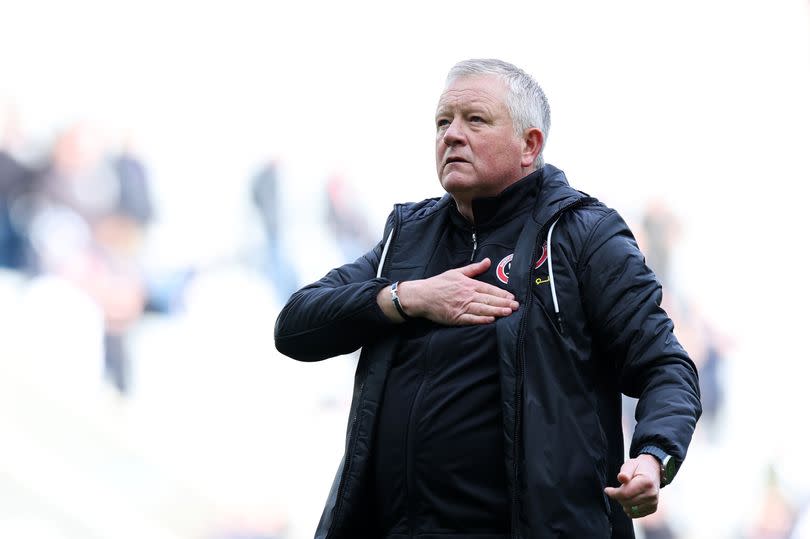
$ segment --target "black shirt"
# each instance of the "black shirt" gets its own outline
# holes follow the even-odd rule
[[[373,485],[378,534],[389,537],[404,534],[483,534],[494,537],[507,534],[509,529],[509,502],[504,461],[499,368],[496,350],[496,323],[468,326],[444,326],[422,319],[407,322],[401,329],[401,343],[389,374],[380,411],[373,451],[374,473]],[[429,277],[489,257],[493,263],[487,271],[475,278],[502,288],[507,288],[510,259],[527,212],[531,210],[538,190],[534,178],[526,178],[509,187],[500,196],[473,201],[475,227],[454,210],[425,274]]]

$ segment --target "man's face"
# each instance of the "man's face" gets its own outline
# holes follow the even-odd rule
[[[511,117],[506,105],[507,90],[503,82],[495,76],[485,75],[464,76],[451,82],[440,97],[436,115],[436,162],[439,179],[444,189],[454,197],[459,205],[469,205],[474,198],[485,196],[495,196],[512,183],[523,177],[529,171],[521,164],[523,140],[515,133]]]

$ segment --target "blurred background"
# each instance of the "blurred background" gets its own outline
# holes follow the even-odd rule
[[[553,115],[545,160],[565,170],[572,184],[618,209],[631,224],[650,263],[666,286],[665,301],[680,337],[700,368],[705,411],[686,462],[657,514],[637,522],[638,535],[648,539],[809,538],[810,522],[808,299],[806,200],[810,170],[810,8],[808,0],[550,1],[418,5],[363,2],[293,2],[5,1],[0,2],[0,539],[295,539],[311,537],[342,451],[355,358],[345,357],[304,365],[278,355],[273,344],[274,318],[291,292],[374,245],[393,203],[441,195],[433,164],[433,113],[447,70],[460,59],[498,56],[534,74],[548,94]],[[627,401],[628,430],[632,428],[632,402]]]

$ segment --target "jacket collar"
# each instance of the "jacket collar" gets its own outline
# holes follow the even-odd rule
[[[547,226],[567,208],[585,199],[590,199],[589,195],[574,189],[570,186],[563,171],[549,164],[547,164],[528,177],[533,177],[536,173],[539,187],[539,196],[533,214],[534,220],[542,227]]]
[[[539,171],[535,171],[509,186],[496,196],[477,198],[472,201],[472,207],[474,218],[474,226],[478,230],[490,229],[499,225],[530,209],[534,206],[539,187],[537,180]],[[461,228],[470,229],[473,225],[461,215],[454,201],[451,210],[451,219],[453,224]]]
[[[534,201],[533,220],[542,227],[547,225],[566,208],[582,199],[593,199],[585,193],[576,190],[570,187],[563,171],[547,163],[544,167],[533,172],[506,189],[498,196],[479,200],[496,201],[501,197],[505,195],[503,202],[510,201],[520,203],[520,197],[509,197],[513,190],[519,192],[533,195],[529,199]],[[443,210],[449,210],[450,216],[454,224],[463,228],[471,228],[470,223],[458,212],[455,203],[450,194],[446,193],[441,198],[430,199],[421,204],[411,205],[398,205],[404,213],[400,216],[403,221],[419,220],[437,215],[445,214]],[[529,184],[533,184],[533,188],[529,190]],[[500,215],[506,212],[495,212]],[[474,200],[474,213],[476,208]]]

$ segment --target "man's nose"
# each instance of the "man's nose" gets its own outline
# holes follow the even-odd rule
[[[466,140],[461,120],[454,119],[447,128],[444,133],[443,138],[444,143],[448,146],[453,146],[464,143]]]

